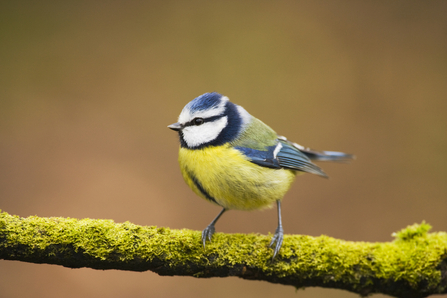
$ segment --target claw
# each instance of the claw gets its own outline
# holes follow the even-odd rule
[[[205,228],[202,232],[202,239],[204,249],[205,247],[207,238],[211,243],[211,239],[214,233],[215,233],[215,229],[214,225],[211,225],[211,224]]]
[[[202,232],[202,241],[204,249],[205,247],[207,238],[211,243],[211,241],[212,237],[215,232],[215,228],[214,226],[217,221],[226,210],[224,207],[219,214],[217,216]]]
[[[269,247],[273,247],[272,246],[276,241],[276,245],[274,247],[274,251],[273,255],[272,260],[273,261],[278,253],[282,245],[283,241],[284,232],[282,226],[278,226],[272,239],[269,245]]]

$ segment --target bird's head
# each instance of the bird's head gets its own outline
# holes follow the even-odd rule
[[[222,95],[215,92],[210,93],[206,93],[196,98],[187,104],[183,109],[176,123],[169,125],[168,128],[179,132],[181,146],[191,149],[200,149],[209,146],[220,146],[235,139],[250,120],[251,116],[246,110],[239,106],[230,102],[228,97]]]

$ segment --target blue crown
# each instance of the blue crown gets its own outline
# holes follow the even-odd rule
[[[197,97],[186,105],[186,109],[187,107],[191,112],[207,110],[212,108],[213,107],[218,105],[222,96],[221,94],[214,92],[210,93],[206,93]]]

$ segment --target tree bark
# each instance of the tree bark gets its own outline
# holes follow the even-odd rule
[[[447,236],[446,232],[428,233],[431,227],[425,223],[412,225],[394,234],[395,240],[391,242],[377,243],[343,241],[326,236],[314,237],[299,235],[285,235],[283,245],[277,257],[272,261],[272,250],[268,247],[270,236],[251,234],[247,235],[216,233],[204,249],[202,245],[200,232],[188,230],[173,230],[161,227],[138,226],[129,222],[115,223],[111,220],[79,219],[55,217],[47,218],[34,216],[23,218],[0,211],[0,259],[40,263],[56,264],[72,268],[88,267],[95,269],[111,269],[141,271],[151,270],[161,275],[186,275],[200,278],[236,276],[244,279],[261,280],[302,288],[311,286],[344,289],[364,296],[374,293],[382,293],[397,297],[425,297],[430,295],[447,293]]]

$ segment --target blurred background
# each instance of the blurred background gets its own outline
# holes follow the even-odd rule
[[[0,208],[8,213],[25,217],[32,215],[108,219],[120,222],[202,230],[221,209],[197,197],[183,182],[177,162],[178,136],[165,126],[176,121],[183,106],[198,95],[213,91],[224,94],[291,140],[316,149],[342,151],[356,154],[357,160],[350,164],[320,164],[332,179],[326,180],[309,174],[299,177],[283,201],[283,225],[287,234],[324,235],[352,241],[392,241],[391,233],[424,220],[433,226],[433,231],[447,231],[447,1],[322,1],[197,1],[1,1],[0,7]],[[304,297],[358,297],[346,291],[316,288],[295,291],[294,287],[230,278],[197,279],[190,277],[161,277],[151,272],[138,273],[113,270],[69,269],[53,265],[42,265],[0,260],[0,297]],[[273,233],[276,227],[276,213],[275,209],[259,212],[231,211],[217,223],[217,232],[236,233]]]

